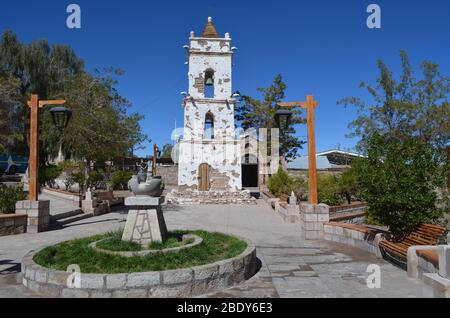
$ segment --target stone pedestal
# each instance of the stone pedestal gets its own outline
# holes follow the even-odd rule
[[[139,197],[129,197],[125,199],[125,206],[130,207],[123,235],[122,240],[132,241],[137,242],[144,247],[153,242],[163,242],[167,237],[167,229],[161,207],[161,203],[165,201],[163,197],[151,197],[141,196]]]
[[[37,233],[45,231],[49,227],[50,221],[50,201],[34,201],[27,200],[16,202],[16,214],[27,214],[27,233]]]
[[[307,203],[302,203],[300,206],[300,216],[301,234],[303,239],[310,240],[316,240],[324,238],[324,223],[329,222],[329,206],[323,204],[315,205]]]
[[[97,199],[92,196],[92,193],[89,189],[86,193],[85,200],[82,201],[82,209],[84,213],[91,213],[95,216],[99,214],[98,201]]]

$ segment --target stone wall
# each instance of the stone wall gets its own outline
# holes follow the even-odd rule
[[[373,254],[379,258],[383,258],[381,252],[379,248],[379,243],[382,238],[382,233],[379,233],[364,226],[332,222],[324,223],[324,233],[325,231],[324,239],[326,240],[344,244],[357,248],[361,249]]]
[[[163,182],[166,186],[173,187],[178,185],[178,166],[176,165],[170,165],[166,166],[157,166],[157,175],[162,177]]]
[[[27,225],[27,215],[23,214],[0,214],[0,236],[12,235],[26,233]]]
[[[16,202],[16,214],[27,214],[27,233],[37,233],[45,231],[49,228],[50,222],[50,201],[46,200],[38,201],[25,200]]]
[[[80,288],[67,288],[67,282],[71,273],[53,270],[39,266],[33,260],[34,251],[27,254],[22,261],[23,285],[38,294],[49,297],[74,298],[151,298],[192,297],[224,289],[238,284],[252,277],[258,269],[255,246],[250,242],[246,240],[248,247],[242,254],[233,258],[206,265],[183,269],[149,272],[121,274],[80,274]]]
[[[307,203],[301,203],[300,208],[300,219],[301,233],[303,238],[307,240],[318,240],[324,238],[324,223],[329,221],[329,208],[327,205],[323,204],[316,205]]]

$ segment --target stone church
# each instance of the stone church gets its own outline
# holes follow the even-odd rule
[[[232,61],[235,50],[231,45],[231,38],[227,32],[222,38],[218,33],[211,18],[208,18],[208,22],[201,36],[196,36],[194,32],[190,34],[188,50],[189,80],[189,90],[185,95],[184,104],[184,131],[183,136],[179,143],[178,180],[179,192],[188,189],[201,191],[240,192],[242,188],[241,144],[235,133],[234,112],[237,95],[232,92]]]

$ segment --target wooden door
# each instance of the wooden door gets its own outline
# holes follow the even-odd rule
[[[209,191],[210,189],[210,170],[211,170],[209,165],[205,163],[204,163],[199,166],[199,177],[198,175],[199,181],[199,185],[198,187],[199,191]]]

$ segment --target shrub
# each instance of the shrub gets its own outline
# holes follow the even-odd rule
[[[348,204],[351,204],[352,198],[360,198],[360,189],[361,187],[358,181],[357,169],[358,169],[356,161],[353,166],[348,170],[344,171],[338,178],[338,191],[341,196],[346,199]]]
[[[101,188],[104,183],[105,179],[105,174],[103,170],[101,169],[95,169],[97,170],[92,170],[89,172],[88,181],[88,187],[91,187],[96,189]]]
[[[443,213],[445,206],[438,209],[436,190],[444,186],[445,174],[445,160],[437,149],[413,137],[405,137],[401,140],[391,139],[379,135],[375,135],[369,139],[367,144],[368,158],[361,160],[358,175],[359,182],[362,186],[362,197],[368,204],[368,211],[371,218],[376,221],[388,226],[390,231],[396,236],[400,237],[406,235],[417,226],[421,224],[435,222]]]
[[[26,196],[22,189],[20,188],[8,187],[4,185],[0,185],[0,213],[8,214],[12,214],[15,213],[15,205],[17,201],[25,200]]]
[[[111,186],[113,190],[124,190],[128,188],[128,182],[132,177],[133,174],[130,172],[121,170],[117,170],[113,172],[111,179]]]
[[[339,182],[340,179],[339,176],[331,174],[319,174],[317,180],[318,186],[318,198],[319,202],[332,206],[341,205],[344,200],[340,193]]]
[[[282,194],[286,194],[287,195],[291,194],[291,192],[295,190],[295,181],[293,178],[289,177],[288,173],[285,171],[280,167],[277,172],[277,173],[270,176],[268,183],[268,187],[271,192],[276,196],[278,197]]]
[[[54,180],[58,178],[61,174],[63,170],[61,166],[51,165],[47,165],[43,167],[40,167],[39,174],[39,182],[41,186],[44,186],[48,184],[52,184]]]

